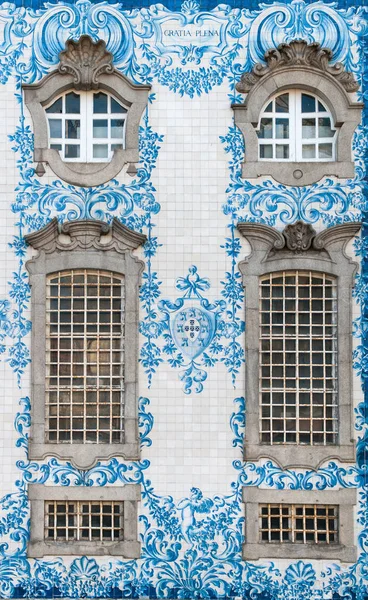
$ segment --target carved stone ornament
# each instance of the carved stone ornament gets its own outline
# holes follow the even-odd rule
[[[317,234],[310,224],[305,223],[301,221],[298,221],[293,224],[290,224],[286,226],[283,232],[283,235],[286,241],[286,247],[290,250],[296,253],[301,253],[310,249],[314,238]]]
[[[112,74],[114,70],[112,63],[113,59],[113,55],[107,51],[105,42],[101,40],[94,42],[89,35],[82,35],[78,41],[68,40],[66,43],[66,49],[60,53],[60,64],[58,69],[60,74],[71,74],[74,78],[75,90],[85,90],[98,89],[99,85],[98,78],[103,73]]]
[[[243,93],[248,93],[253,86],[264,77],[276,71],[286,67],[301,68],[312,67],[333,76],[344,88],[348,92],[354,92],[359,89],[359,85],[351,72],[345,71],[343,63],[337,63],[333,65],[329,64],[332,59],[333,54],[331,50],[327,48],[321,48],[320,44],[316,42],[309,44],[303,40],[295,40],[287,44],[281,44],[276,48],[272,48],[265,53],[265,57],[266,65],[258,63],[254,66],[251,72],[244,73],[236,86],[237,91]]]
[[[54,218],[49,224],[39,231],[25,236],[27,243],[36,249],[41,250],[48,254],[58,251],[72,251],[78,248],[84,250],[91,250],[95,249],[104,251],[113,250],[120,252],[135,249],[146,242],[146,236],[128,228],[115,218],[114,218],[111,226],[105,222],[90,220],[80,220],[72,221],[62,224],[60,232],[57,218]]]

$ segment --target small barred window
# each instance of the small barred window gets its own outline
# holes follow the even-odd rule
[[[63,443],[122,443],[124,435],[123,408],[123,396],[124,392],[123,369],[124,276],[109,272],[83,269],[49,275],[47,281],[47,303],[46,314],[47,332],[46,361],[47,365],[46,388],[46,434],[49,442]]]
[[[45,540],[62,541],[115,541],[123,539],[123,502],[103,502],[95,501],[91,502],[79,501],[66,501],[64,502],[54,501],[45,503]]]
[[[285,543],[322,544],[334,544],[338,543],[338,507],[334,505],[261,504],[259,513],[260,525],[260,541],[271,543]]]
[[[324,445],[337,443],[338,400],[337,395],[337,312],[336,279],[328,275],[309,271],[286,271],[262,276],[260,283],[260,433],[262,443],[273,444],[295,444]]]

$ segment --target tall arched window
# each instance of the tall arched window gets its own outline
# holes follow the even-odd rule
[[[292,161],[335,161],[335,149],[337,132],[333,125],[333,119],[327,107],[318,97],[299,90],[290,90],[276,95],[266,104],[261,113],[257,133],[259,140],[259,160]]]
[[[49,132],[49,148],[59,151],[61,158],[66,161],[87,162],[105,162],[111,160],[115,149],[125,149],[125,130],[127,109],[124,105],[111,95],[101,91],[93,92],[78,92],[70,91],[56,99],[46,109]]]

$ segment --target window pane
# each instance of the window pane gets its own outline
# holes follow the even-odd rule
[[[272,138],[272,118],[262,118],[261,120],[259,134],[258,132],[258,137],[262,139],[263,138]]]
[[[76,94],[73,92],[66,94],[66,113],[70,113],[79,114],[80,112],[80,96]]]
[[[314,144],[312,145],[303,145],[302,148],[302,157],[305,158],[314,158],[316,157],[315,150],[315,146]]]
[[[51,143],[50,148],[55,150],[60,151],[62,150],[62,145],[60,144],[52,144]]]
[[[285,119],[277,118],[276,121],[276,138],[288,139],[289,137],[289,119]]]
[[[65,123],[65,137],[68,139],[79,139],[80,137],[80,120],[75,120],[67,119]]]
[[[273,152],[272,145],[262,145],[264,144],[260,145],[260,158],[272,158],[273,156]]]
[[[264,111],[265,112],[272,112],[272,100],[267,106]]]
[[[331,129],[331,122],[330,118],[326,117],[324,117],[318,119],[319,125],[319,137],[333,137],[335,133],[336,132]]]
[[[108,156],[108,145],[106,144],[100,144],[96,145],[93,145],[93,157],[96,158],[107,158]]]
[[[315,138],[316,136],[316,120],[313,118],[303,118],[302,121],[302,137],[305,139],[311,138]]]
[[[289,94],[287,93],[288,94],[283,94],[279,96],[275,99],[275,107],[276,112],[280,112],[287,113],[289,112]]]
[[[72,144],[66,144],[65,149],[65,157],[68,158],[79,158],[80,156],[80,146],[76,144],[70,145]]]
[[[318,110],[321,112],[326,112],[326,110],[322,103],[318,101]]]
[[[93,120],[93,137],[96,138],[107,138],[108,136],[108,123],[107,119],[103,119],[105,120]]]
[[[111,96],[111,113],[127,113],[127,109],[124,107],[117,101],[113,98]]]
[[[112,119],[111,122],[111,137],[114,138],[123,138],[124,132],[124,120],[122,119]]]
[[[46,113],[62,113],[62,98],[60,98],[54,102],[50,107],[46,109]]]
[[[319,147],[319,158],[332,158],[332,144],[326,143],[328,144],[320,144]]]
[[[289,146],[287,145],[282,145],[276,144],[276,158],[284,159],[288,159],[289,157]]]
[[[50,135],[51,138],[62,138],[62,120],[60,119],[49,119]]]
[[[117,150],[123,149],[123,145],[121,144],[113,144],[112,143],[111,148],[112,151]]]
[[[101,92],[97,93],[95,93],[93,99],[93,112],[96,113],[105,113],[105,115],[108,111],[107,106],[107,95]]]
[[[315,112],[315,107],[316,101],[315,103],[315,98],[311,96],[306,94],[302,94],[302,111],[303,113],[308,112]]]

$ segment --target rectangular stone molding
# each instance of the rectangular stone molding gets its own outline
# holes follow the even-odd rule
[[[354,422],[352,376],[352,289],[355,275],[358,265],[346,255],[345,248],[354,235],[358,235],[361,225],[357,223],[348,223],[328,228],[317,234],[310,225],[300,222],[286,227],[283,233],[271,227],[255,223],[238,223],[238,230],[250,242],[251,254],[238,265],[242,275],[245,294],[246,414],[246,425],[244,447],[244,459],[248,461],[256,461],[262,458],[268,458],[284,467],[307,467],[317,468],[322,462],[333,459],[355,463]],[[338,390],[338,443],[325,445],[269,444],[260,442],[260,423],[259,342],[260,330],[259,291],[260,277],[271,273],[304,270],[331,275],[336,278],[337,290],[337,341],[338,349],[337,368]]]
[[[28,243],[40,253],[26,264],[30,276],[32,320],[32,360],[31,431],[29,445],[29,459],[34,460],[41,460],[48,456],[55,456],[63,460],[69,460],[78,468],[87,469],[97,461],[117,457],[133,460],[140,458],[140,448],[138,426],[138,339],[139,307],[138,298],[141,273],[145,264],[132,255],[131,251],[146,241],[146,236],[130,230],[114,218],[111,228],[108,224],[98,221],[77,221],[64,223],[60,235],[57,220],[55,219],[42,229],[25,237]],[[126,350],[124,360],[124,443],[49,443],[46,437],[45,383],[46,379],[46,281],[49,274],[72,269],[101,269],[124,275],[125,281],[125,315],[124,342]]]
[[[141,545],[138,539],[138,503],[141,498],[140,485],[130,484],[121,487],[116,486],[104,487],[47,486],[40,484],[30,484],[28,488],[28,494],[31,510],[30,540],[27,549],[27,556],[31,558],[40,558],[50,555],[93,555],[97,556],[106,555],[117,556],[128,559],[139,559],[141,552]],[[66,501],[70,502],[83,501],[107,501],[124,502],[124,539],[117,541],[51,541],[45,540],[45,503],[49,501]]]
[[[337,560],[342,562],[351,563],[355,562],[357,558],[357,549],[354,544],[354,509],[357,499],[357,491],[353,489],[343,489],[335,490],[329,489],[321,491],[301,490],[274,490],[251,487],[243,487],[243,501],[245,505],[245,542],[243,546],[243,560],[250,561],[262,559],[280,559]],[[259,528],[259,504],[328,504],[337,506],[339,511],[338,524],[339,543],[335,544],[287,543],[268,542],[260,541]]]

